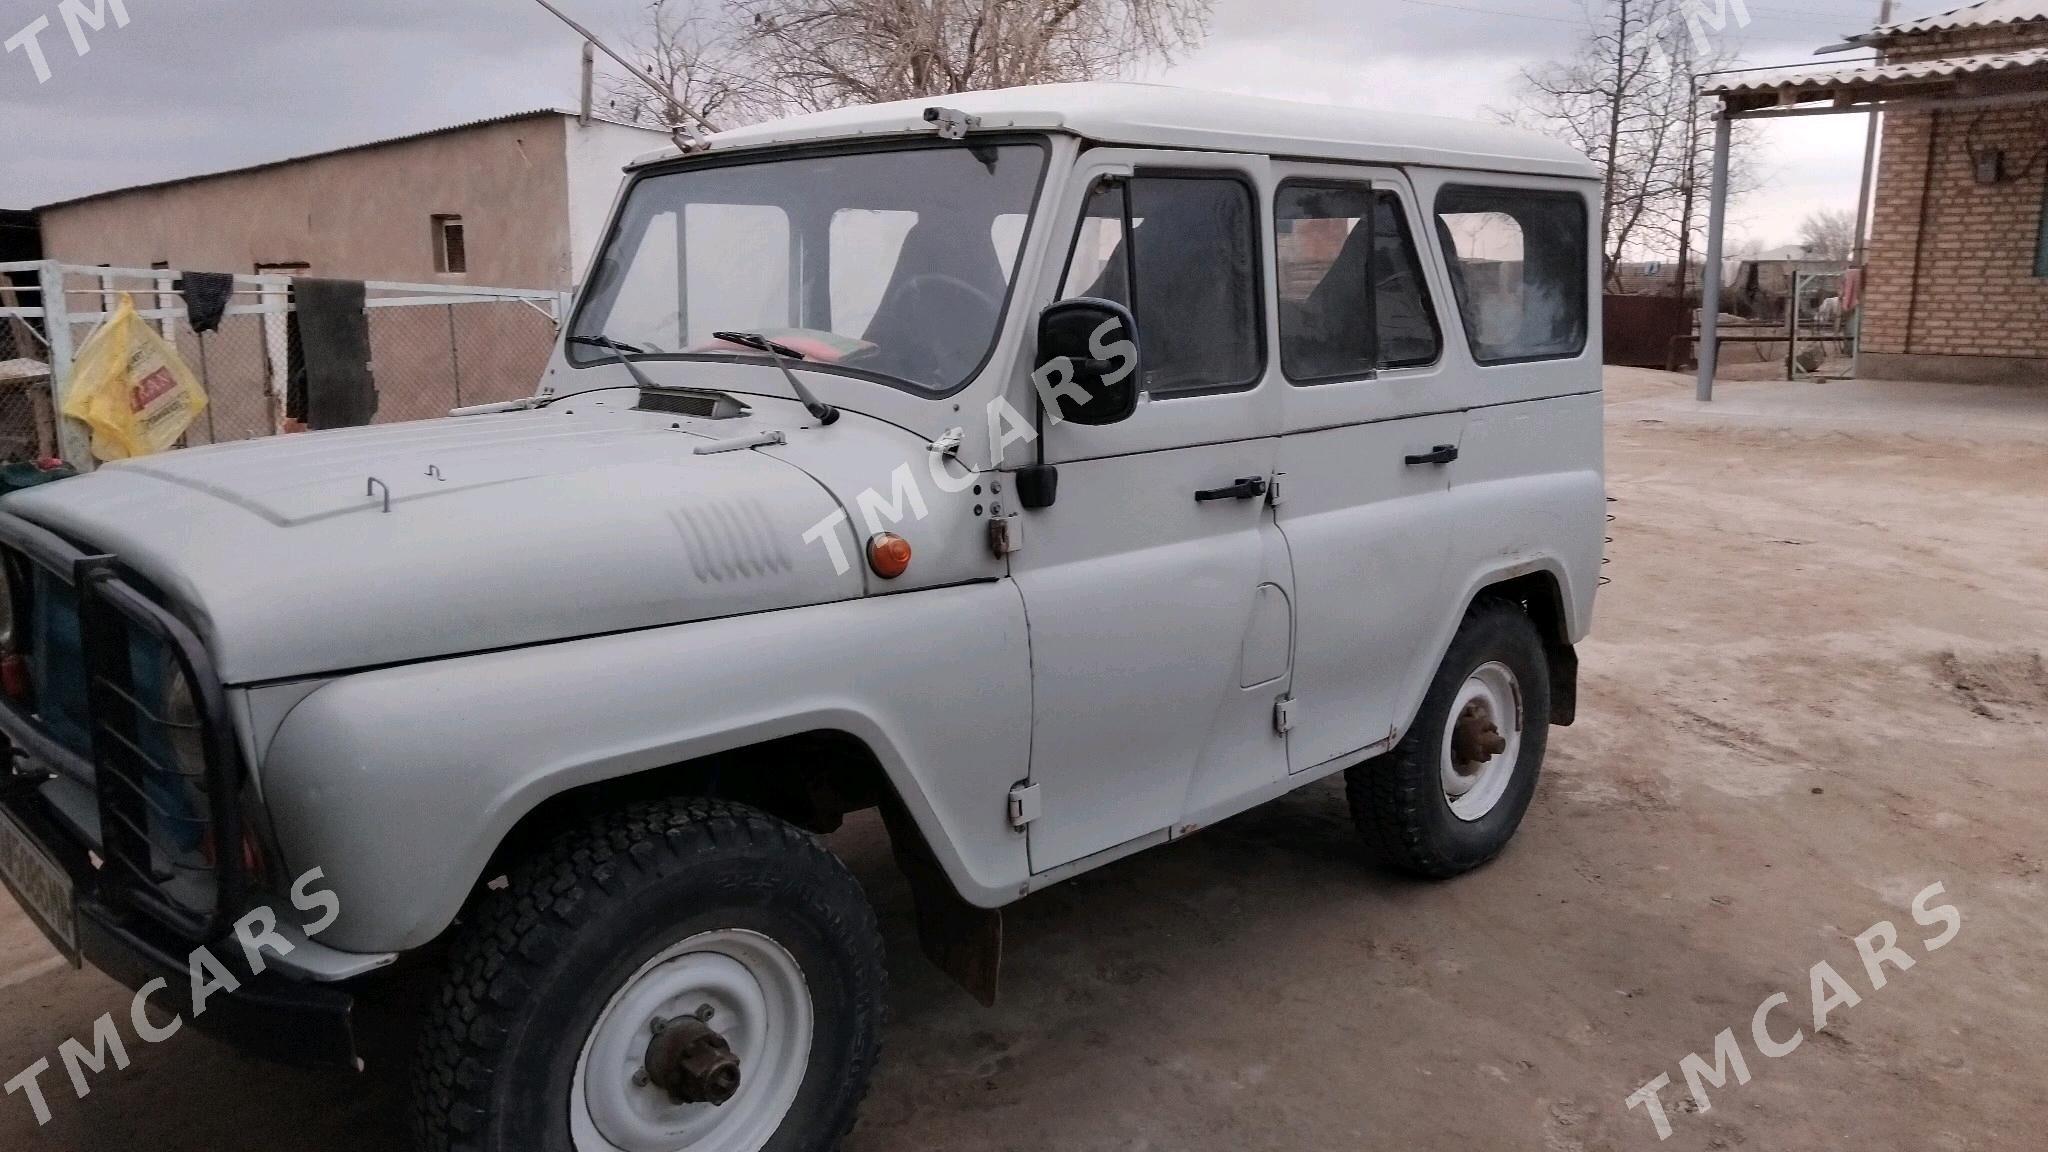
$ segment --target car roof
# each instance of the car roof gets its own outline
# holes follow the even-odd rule
[[[1556,139],[1524,130],[1457,119],[1309,103],[1150,84],[1093,82],[1031,86],[954,94],[811,113],[720,132],[706,138],[713,152],[799,144],[900,136],[928,136],[935,132],[924,111],[938,106],[981,118],[979,131],[1014,130],[1065,132],[1103,144],[1245,153],[1352,162],[1419,165],[1596,179],[1599,171],[1579,152]],[[635,167],[683,156],[677,148],[640,157]]]

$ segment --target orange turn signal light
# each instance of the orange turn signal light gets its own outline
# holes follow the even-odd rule
[[[867,552],[870,568],[882,579],[893,579],[902,575],[910,565],[913,552],[908,541],[895,533],[883,532],[875,535],[868,541]]]

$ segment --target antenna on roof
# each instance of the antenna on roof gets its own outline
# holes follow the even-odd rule
[[[687,116],[707,132],[716,132],[716,128],[695,111],[685,107],[672,91],[644,69],[611,47],[549,0],[535,0],[544,8],[570,27],[588,43],[603,52],[660,97],[669,110],[671,123]],[[703,136],[685,125],[675,124],[670,131],[678,146],[686,153],[706,150],[710,146]]]

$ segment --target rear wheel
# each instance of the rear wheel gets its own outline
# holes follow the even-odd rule
[[[449,976],[425,1029],[415,1080],[420,1145],[427,1152],[829,1152],[849,1130],[875,1061],[885,977],[879,932],[862,891],[842,864],[806,833],[751,808],[702,800],[666,802],[613,814],[561,839],[490,894],[462,930]]]
[[[1546,743],[1550,708],[1548,666],[1540,635],[1526,614],[1512,602],[1488,600],[1475,605],[1459,629],[1411,727],[1392,751],[1347,772],[1347,793],[1355,822],[1375,854],[1399,870],[1430,878],[1445,878],[1463,873],[1495,857],[1512,838],[1532,798]]]

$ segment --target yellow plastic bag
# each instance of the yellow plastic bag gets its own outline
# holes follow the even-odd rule
[[[148,455],[171,449],[208,404],[204,389],[177,353],[136,311],[131,296],[122,293],[112,316],[89,337],[78,352],[63,414],[87,424],[92,432],[92,453],[99,460],[110,461]]]

